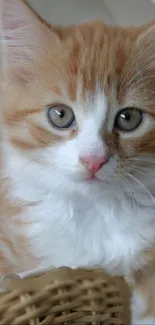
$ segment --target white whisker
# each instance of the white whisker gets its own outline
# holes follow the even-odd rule
[[[133,157],[135,158],[130,158],[129,161],[139,161],[143,163],[145,162],[148,163],[155,164],[155,159],[151,158],[148,158],[144,159],[144,157],[139,158],[137,157]]]
[[[146,173],[138,169],[143,169],[140,167],[136,167],[132,166],[134,171],[135,171],[140,174],[152,180],[152,177],[150,176]],[[149,169],[145,168],[144,167],[145,172],[147,169],[147,171],[151,171]]]
[[[139,185],[140,189],[143,189],[152,200],[155,204],[155,200],[151,193],[145,185],[139,180],[135,177],[129,173],[126,174],[133,180],[133,181]]]
[[[126,187],[130,197],[133,205],[133,209],[135,209],[137,206],[136,202],[137,204],[136,194],[133,187],[131,186],[129,180],[127,180],[126,178],[123,180],[120,181],[124,183]]]

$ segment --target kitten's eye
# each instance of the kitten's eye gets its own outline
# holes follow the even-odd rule
[[[136,129],[141,123],[142,122],[143,114],[141,110],[136,108],[123,108],[116,116],[114,126],[117,129],[121,131],[132,131]]]
[[[72,126],[75,121],[75,117],[73,112],[71,108],[66,106],[60,105],[62,106],[54,106],[49,108],[48,111],[48,118],[51,124],[55,127],[61,129],[66,129]]]

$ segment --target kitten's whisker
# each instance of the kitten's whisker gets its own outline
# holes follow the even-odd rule
[[[155,204],[155,200],[151,193],[148,189],[149,188],[145,187],[145,185],[135,177],[129,173],[126,174],[129,176],[134,182],[135,180],[135,184],[136,182],[140,187],[141,188],[145,191],[152,200]]]
[[[128,192],[130,197],[131,197],[131,200],[133,205],[133,209],[135,209],[137,205],[137,203],[136,205],[137,201],[136,197],[135,192],[132,186],[130,185],[129,180],[125,179],[120,181],[123,183],[124,183],[125,187],[126,187],[127,191]]]
[[[135,171],[144,176],[152,180],[152,177],[148,175],[146,174],[148,173],[143,172],[140,170],[138,169],[142,169],[140,167],[136,167],[132,166],[134,171]],[[145,169],[145,170],[149,170],[150,171],[149,169]]]
[[[155,159],[151,158],[147,159],[149,158],[145,159],[143,158],[145,157],[141,158],[135,157],[133,158],[129,158],[129,161],[139,161],[145,163],[143,162],[150,163],[154,163],[155,165]]]
[[[123,184],[123,188],[125,188],[125,192],[129,194],[131,201],[132,201],[133,209],[137,207],[137,201],[138,203],[136,196],[136,192],[135,192],[133,187],[134,186],[130,185],[129,179],[128,181],[126,178],[121,179],[123,178],[121,176],[120,178],[117,174],[116,179],[119,183],[120,185],[120,183]],[[123,192],[124,194],[124,189]]]
[[[154,173],[155,176],[155,170],[154,169],[143,166],[138,166],[140,165],[134,164],[132,163],[130,166],[130,168],[137,168],[142,170],[146,170],[150,172]]]

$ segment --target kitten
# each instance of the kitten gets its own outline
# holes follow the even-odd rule
[[[64,266],[75,267],[102,267],[111,274],[124,276],[133,285],[133,324],[155,324],[155,167],[155,22],[138,28],[126,28],[107,26],[99,22],[63,28],[51,26],[41,19],[21,0],[4,0],[2,14],[2,42],[3,48],[2,63],[1,146],[1,187],[0,199],[1,215],[0,238],[0,271],[2,275],[12,272],[24,272],[28,270]]]

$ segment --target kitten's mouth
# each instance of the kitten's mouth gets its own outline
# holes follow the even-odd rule
[[[86,180],[97,180],[97,177],[93,174],[89,176]]]

